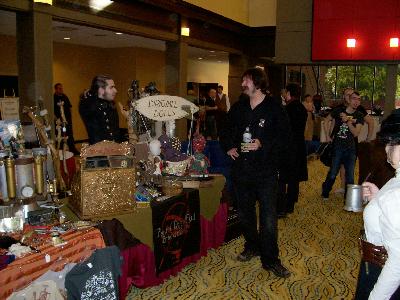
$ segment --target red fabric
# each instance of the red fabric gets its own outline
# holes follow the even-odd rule
[[[142,244],[120,251],[124,261],[122,268],[122,274],[119,281],[120,298],[124,300],[132,284],[140,288],[144,288],[158,285],[168,278],[177,274],[188,264],[196,262],[203,256],[207,256],[207,250],[211,248],[218,248],[224,241],[226,229],[227,217],[227,203],[221,203],[215,217],[210,221],[201,216],[201,234],[200,253],[184,258],[180,264],[162,273],[157,276],[156,271],[155,260],[153,252],[147,245]]]
[[[68,176],[65,174],[64,169],[63,161],[61,159],[60,162],[60,167],[62,176],[68,187],[69,185],[71,180],[76,171],[76,166],[74,157],[72,157],[68,159],[67,158],[66,163],[68,172]]]

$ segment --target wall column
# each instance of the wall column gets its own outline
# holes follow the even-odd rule
[[[171,95],[185,97],[187,93],[186,81],[187,83],[187,61],[188,45],[184,37],[180,37],[179,41],[166,41],[166,58],[165,79],[166,77],[165,90],[166,94]],[[188,119],[184,118],[176,121],[176,135],[182,140],[187,140],[187,120]]]
[[[36,10],[41,4],[33,4],[33,10],[29,12],[16,12],[17,32],[17,59],[19,78],[20,112],[24,106],[29,106],[36,105],[38,100],[42,97],[45,106],[49,112],[51,121],[53,114],[53,67],[52,69],[53,57],[52,24],[52,19],[51,15]],[[22,114],[20,119],[24,120],[25,118]]]
[[[229,72],[228,81],[229,89],[228,93],[231,104],[235,103],[239,97],[242,92],[241,87],[242,80],[241,76],[248,67],[248,58],[242,55],[233,54],[229,54]]]
[[[385,87],[386,95],[385,99],[384,116],[387,117],[391,112],[391,111],[395,109],[395,100],[397,85],[397,77],[398,65],[396,64],[389,64],[391,65],[387,65],[387,70],[386,74]]]

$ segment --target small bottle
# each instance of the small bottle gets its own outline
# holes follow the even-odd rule
[[[252,134],[250,132],[250,128],[248,127],[246,127],[246,129],[244,133],[243,134],[243,142],[246,143],[251,143],[252,139]]]

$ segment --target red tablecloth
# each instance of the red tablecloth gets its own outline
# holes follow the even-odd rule
[[[210,221],[201,216],[200,220],[201,224],[201,240],[199,253],[183,259],[181,263],[170,269],[157,275],[154,254],[150,247],[144,244],[141,244],[121,251],[124,261],[122,268],[122,275],[119,280],[120,298],[124,299],[131,285],[142,288],[158,285],[171,276],[173,276],[180,272],[185,266],[198,260],[203,256],[207,255],[207,250],[211,248],[216,248],[223,244],[225,235],[227,219],[227,203],[221,203],[219,208],[213,219]]]

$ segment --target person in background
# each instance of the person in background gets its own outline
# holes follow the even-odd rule
[[[93,78],[89,91],[84,92],[80,100],[79,111],[88,133],[89,139],[89,144],[94,144],[101,141],[106,140],[121,142],[122,139],[120,135],[118,114],[114,100],[117,92],[113,79],[111,77],[104,75],[98,75]]]
[[[205,135],[207,139],[209,139],[216,140],[218,135],[217,130],[216,117],[218,113],[218,109],[216,101],[217,101],[217,93],[215,89],[210,89],[208,93],[208,97],[206,98],[205,105]]]
[[[225,123],[227,114],[230,108],[230,104],[229,97],[225,94],[223,92],[223,86],[219,85],[217,89],[216,100],[217,111],[216,114],[216,124],[218,136]]]
[[[227,94],[223,93],[223,86],[221,85],[219,85],[217,89],[217,104],[218,110],[223,111],[226,113],[230,110],[230,103],[229,98]]]
[[[307,119],[305,127],[304,136],[305,141],[306,145],[307,155],[311,155],[310,154],[315,152],[315,148],[313,139],[315,118],[314,113],[315,109],[313,101],[313,97],[308,94],[303,97],[302,103],[304,106],[307,112]]]
[[[317,94],[313,96],[313,102],[315,109],[315,113],[317,114],[321,111],[322,105],[322,100],[323,100],[321,95]]]
[[[285,99],[286,95],[286,91],[287,93],[286,89],[281,89],[280,95],[280,99],[283,106],[286,106],[286,97]]]
[[[307,111],[300,101],[300,87],[295,84],[287,84],[285,98],[287,104],[285,107],[290,121],[292,138],[291,143],[291,152],[293,159],[291,169],[291,176],[286,180],[279,180],[279,191],[280,195],[279,197],[280,201],[286,202],[286,207],[280,202],[279,207],[284,209],[283,211],[279,211],[279,217],[283,217],[286,213],[293,213],[295,204],[298,200],[299,192],[299,182],[308,180],[307,159],[305,140],[304,135],[307,118]]]
[[[364,122],[368,125],[368,132],[366,142],[370,142],[372,140],[374,129],[374,121],[372,117],[368,114],[364,107],[360,104],[356,110],[362,114]],[[351,94],[355,91],[350,86],[343,91],[343,103],[337,107],[345,109],[349,103]],[[345,179],[345,169],[343,165],[341,165],[340,171],[341,187],[334,192],[344,194],[346,186]],[[324,127],[325,133],[332,132],[333,127],[333,123],[331,122],[332,118],[330,113],[325,120]],[[356,149],[356,155],[358,148],[358,137],[355,137]],[[330,137],[326,134],[328,143],[331,141]]]
[[[373,300],[400,299],[400,197],[400,109],[396,109],[382,123],[381,130],[378,134],[378,139],[382,142],[386,144],[385,150],[387,155],[387,161],[396,171],[395,177],[389,180],[380,190],[375,184],[368,182],[363,182],[363,197],[369,202],[365,208],[363,213],[365,234],[366,240],[369,244],[369,249],[363,246],[363,256],[361,262],[357,288],[355,296],[355,300],[368,299]],[[375,259],[371,261],[372,255]]]
[[[322,196],[324,200],[328,200],[329,195],[341,165],[343,164],[345,169],[346,184],[354,184],[354,170],[356,159],[356,138],[360,133],[363,122],[363,117],[361,113],[357,111],[361,99],[358,92],[354,91],[350,96],[350,100],[346,108],[338,107],[330,113],[333,127],[332,132],[328,132],[327,137],[333,144],[333,154],[331,166],[324,182],[322,185]]]
[[[64,112],[67,124],[66,125],[66,135],[68,136],[67,143],[69,150],[75,155],[80,155],[79,151],[76,149],[73,135],[72,122],[72,115],[71,110],[72,106],[68,97],[64,94],[63,87],[62,83],[56,83],[54,86],[54,97],[53,95],[54,103],[54,114],[56,118],[62,120],[60,106],[62,103],[64,110]]]
[[[283,266],[279,258],[277,218],[277,189],[278,171],[282,168],[281,164],[286,160],[284,154],[288,152],[290,128],[288,117],[280,103],[267,95],[267,78],[265,72],[258,67],[246,70],[242,76],[242,91],[249,97],[244,97],[233,105],[228,113],[227,122],[220,135],[220,144],[232,160],[232,176],[234,192],[238,207],[238,212],[245,243],[244,251],[238,257],[238,261],[248,261],[257,256],[261,256],[262,267],[273,272],[276,276],[285,278],[290,276],[290,272]],[[256,202],[259,201],[259,233],[257,227]],[[242,143],[245,138],[246,143]]]

